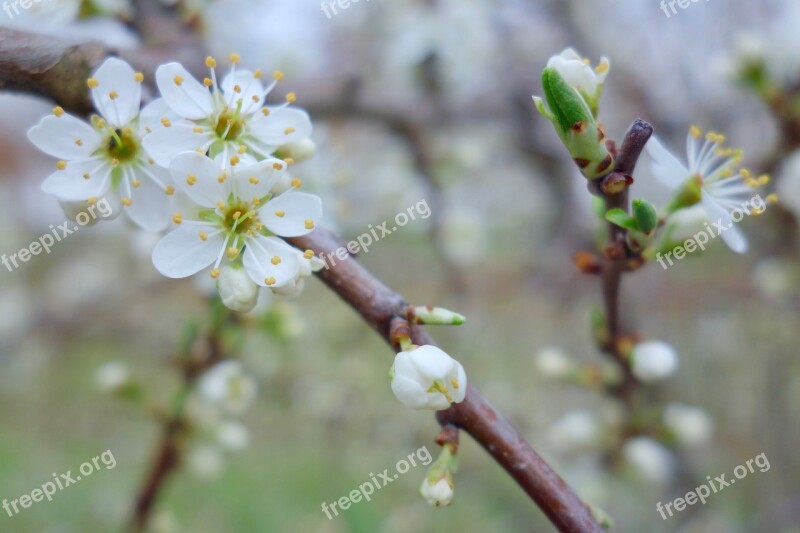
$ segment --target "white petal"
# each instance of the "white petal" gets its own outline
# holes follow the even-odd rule
[[[242,100],[242,108],[245,113],[254,110],[260,109],[263,105],[263,99],[265,95],[265,90],[260,80],[256,78],[252,72],[245,70],[238,70],[234,73],[228,74],[222,82],[221,89],[224,95],[224,99],[228,106],[235,109],[240,99]],[[258,97],[258,102],[252,100],[254,96]],[[234,89],[237,85],[239,89],[239,93]]]
[[[131,195],[132,203],[124,209],[133,222],[147,231],[160,232],[168,226],[170,218],[169,208],[170,204],[169,198],[164,192],[163,188],[145,176],[138,176],[140,186],[132,189]]]
[[[655,136],[652,136],[646,145],[646,149],[648,153],[653,160],[653,172],[656,178],[665,185],[673,189],[679,188],[690,176],[689,170],[663,146]]]
[[[193,125],[172,123],[170,127],[165,127],[159,123],[142,141],[144,148],[157,164],[163,167],[168,168],[173,158],[182,153],[193,151],[207,146],[214,137],[207,129],[200,133],[196,133]]]
[[[243,199],[250,200],[255,197],[261,198],[270,193],[277,182],[285,173],[286,165],[284,162],[274,158],[269,158],[260,162],[252,164],[246,166],[241,164],[235,167],[234,173],[237,195]],[[281,170],[278,170],[273,166],[277,164],[281,165]]]
[[[209,117],[212,113],[213,108],[211,95],[208,89],[196,80],[192,76],[181,64],[172,62],[161,66],[156,70],[156,82],[163,98],[173,111],[185,118],[195,120]]]
[[[70,160],[87,158],[98,149],[102,140],[100,135],[88,124],[68,114],[57,117],[53,115],[45,117],[35,126],[28,131],[28,139],[41,150],[49,155],[61,159]]]
[[[135,72],[132,67],[122,60],[113,57],[108,59],[98,68],[93,77],[98,83],[96,88],[91,89],[92,97],[96,108],[111,126],[118,128],[126,126],[138,115],[141,102],[141,84],[135,80]]]
[[[212,264],[217,258],[225,243],[223,233],[213,234],[217,226],[210,224],[206,225],[198,224],[182,224],[159,241],[153,251],[152,260],[156,269],[165,276],[171,278],[183,278],[196,273]],[[202,230],[208,235],[205,241],[198,236]]]
[[[41,187],[44,193],[55,195],[60,200],[71,202],[85,201],[91,198],[99,198],[107,192],[110,186],[111,169],[108,163],[98,160],[69,161],[64,170],[58,170],[45,179]],[[89,173],[90,179],[83,178],[84,173]]]
[[[227,179],[220,183],[218,179],[223,170],[218,163],[204,155],[194,152],[186,152],[175,157],[169,167],[174,183],[196,203],[205,207],[215,207],[218,201],[226,202],[231,189],[232,181]]]
[[[721,222],[724,227],[728,228],[720,234],[725,243],[735,252],[741,254],[745,253],[748,249],[748,243],[746,238],[742,232],[736,227],[728,211],[722,207],[707,194],[703,194],[702,205],[712,222]]]
[[[306,112],[299,109],[285,107],[272,110],[267,117],[259,113],[249,122],[247,132],[248,138],[253,138],[259,145],[276,147],[289,142],[297,142],[310,136],[312,129],[311,120]]]
[[[179,123],[184,120],[181,116],[174,112],[167,104],[163,98],[158,98],[143,108],[140,113],[139,118],[139,126],[140,134],[143,135],[150,132],[147,130],[154,131],[162,126],[161,119],[166,118],[173,123]]]
[[[266,237],[258,235],[247,241],[247,245],[244,252],[243,263],[250,277],[261,286],[267,286],[266,282],[267,278],[274,278],[274,282],[268,286],[281,286],[293,280],[299,271],[299,263],[294,249],[279,239],[272,237]],[[277,257],[281,260],[277,265],[273,264],[273,259]]]
[[[312,194],[289,191],[267,202],[259,212],[261,220],[266,228],[278,235],[286,237],[302,236],[310,233],[319,222],[322,215],[322,203],[320,198]],[[305,223],[310,220],[313,224],[312,228],[307,228]],[[275,213],[283,213],[282,217]]]

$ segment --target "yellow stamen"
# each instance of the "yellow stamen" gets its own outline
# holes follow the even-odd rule
[[[213,83],[212,79],[205,77],[203,80],[203,85],[208,88],[209,86],[210,88],[213,84]]]
[[[282,80],[284,77],[284,73],[281,71],[275,71],[273,74],[273,78],[278,81]]]
[[[273,277],[269,277],[264,279],[264,281],[267,286],[271,286],[275,284],[276,282],[275,278]]]
[[[174,83],[178,86],[181,86],[184,80],[180,75],[176,75],[173,79]]]
[[[292,103],[296,102],[296,94],[293,92],[289,92],[286,96],[286,101],[291,104]]]
[[[122,197],[122,204],[127,207],[131,205],[132,203],[132,199],[128,197],[124,197],[123,199]]]
[[[211,56],[207,56],[206,60],[205,61],[205,65],[209,68],[215,68],[217,64],[216,60]]]
[[[315,226],[313,220],[310,219],[306,219],[304,223],[305,228],[311,230],[312,228],[313,230]]]
[[[144,77],[143,73],[139,72],[136,72],[134,75],[134,80],[139,83],[141,83],[144,81]]]
[[[224,183],[224,182],[227,178],[227,174],[226,172],[222,172],[218,177],[217,179],[218,183]]]
[[[90,78],[87,80],[87,84],[88,88],[93,89],[98,87],[99,83],[97,79],[95,78]]]
[[[97,198],[95,197],[91,197],[87,199],[86,202],[89,205],[93,205],[97,202]]]
[[[260,180],[254,176],[250,176],[248,181],[252,184],[255,185],[259,184],[260,182]]]
[[[271,263],[276,266],[281,263],[281,258],[278,256],[273,256],[271,259]]]
[[[238,156],[234,155],[230,160],[230,164],[233,166],[237,165],[240,161],[240,159]]]
[[[246,153],[248,148],[247,147],[246,145],[240,145],[237,150],[238,153],[240,154],[244,154]]]
[[[275,215],[280,218],[283,218],[285,215],[285,211],[275,211]]]
[[[173,195],[175,190],[174,191],[174,187],[170,185],[169,185],[167,186],[166,186],[164,191],[166,195]]]
[[[206,233],[202,231],[201,230],[198,234],[198,237],[203,241],[207,241],[207,237],[208,238]]]
[[[164,127],[171,127],[171,123],[169,119],[165,117],[163,118],[160,121]]]
[[[300,188],[302,184],[302,180],[301,180],[298,178],[293,178],[291,182],[291,186],[294,188]]]
[[[141,181],[137,180],[135,180],[131,182],[131,185],[135,188],[137,188],[141,186]]]
[[[290,135],[296,131],[295,128],[291,127],[287,127],[284,131],[284,134],[288,136],[289,135]]]
[[[230,259],[234,259],[239,253],[239,249],[236,247],[231,247],[226,251],[227,255]]]
[[[64,109],[60,106],[55,106],[52,111],[53,113],[56,117],[60,117],[64,115]]]
[[[314,256],[314,252],[311,250],[309,249],[305,251],[303,255],[305,259],[309,260]]]
[[[261,109],[261,111],[263,116],[267,116],[270,114],[270,110],[267,108],[265,107]]]
[[[58,170],[65,170],[67,166],[67,162],[63,160],[61,160],[57,162],[56,166]]]
[[[257,79],[262,77],[263,73],[261,69],[256,69],[253,74],[255,79]]]
[[[280,163],[277,162],[273,164],[273,168],[276,170],[281,170],[283,169],[283,165]]]
[[[182,215],[179,213],[175,213],[174,215],[173,213],[172,221],[176,224],[181,224],[182,222]]]
[[[194,175],[191,174],[187,176],[186,181],[186,182],[189,186],[193,186],[197,181],[197,177]]]
[[[235,53],[231,53],[233,54],[230,54],[229,59],[231,63],[236,64],[240,63],[240,59],[241,61],[239,54]]]
[[[112,91],[110,92],[109,93],[109,98],[112,100],[116,100],[118,97],[119,96],[117,92],[116,91]]]
[[[702,135],[702,130],[696,125],[691,125],[689,131],[690,135],[696,139],[698,139],[703,136]]]
[[[216,279],[219,277],[220,273],[220,269],[216,268],[210,272],[210,275],[212,279]]]

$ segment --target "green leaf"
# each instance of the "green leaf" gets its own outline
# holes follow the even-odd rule
[[[605,215],[605,219],[613,224],[623,228],[634,230],[638,229],[638,227],[635,219],[624,210],[620,208],[615,208],[608,211]]]

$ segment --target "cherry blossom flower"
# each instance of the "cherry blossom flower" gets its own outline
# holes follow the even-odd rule
[[[183,152],[197,150],[208,153],[212,158],[221,155],[226,160],[233,155],[247,154],[262,159],[271,156],[280,146],[305,140],[310,136],[312,127],[307,112],[288,106],[296,100],[294,93],[288,93],[282,105],[266,106],[265,99],[283,77],[282,72],[275,72],[273,81],[265,87],[261,80],[263,72],[238,69],[239,57],[234,53],[230,58],[232,65],[230,73],[218,84],[216,72],[216,60],[210,56],[205,61],[210,71],[209,76],[199,83],[180,63],[170,63],[160,66],[156,72],[156,83],[169,109],[181,118],[176,121],[168,118],[145,141],[145,146],[159,165],[167,167],[174,156]]]
[[[391,373],[391,387],[396,396],[404,405],[416,409],[442,410],[448,408],[450,404],[462,402],[466,394],[467,380],[463,366],[444,351],[432,345],[425,345],[397,353]]]
[[[113,212],[118,212],[121,204],[132,221],[146,230],[161,231],[168,226],[170,179],[168,173],[157,166],[142,145],[142,140],[158,116],[167,114],[168,110],[161,100],[155,101],[140,112],[142,74],[136,72],[125,62],[116,58],[108,58],[87,82],[95,107],[101,116],[94,115],[89,124],[67,113],[60,107],[55,107],[52,115],[45,117],[28,132],[28,137],[40,150],[58,159],[56,171],[43,181],[42,190],[54,196],[72,212],[78,204],[91,205],[104,197],[110,202]]]

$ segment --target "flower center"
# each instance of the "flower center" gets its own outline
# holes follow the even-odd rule
[[[249,203],[241,201],[236,201],[225,207],[222,213],[224,218],[223,223],[224,227],[230,232],[236,234],[254,235],[261,230],[262,226],[256,212]]]
[[[244,132],[245,120],[241,117],[238,109],[234,111],[229,110],[223,111],[218,118],[215,128],[215,132],[219,138],[225,141],[232,141],[236,139]]]
[[[115,159],[121,162],[127,162],[135,159],[139,151],[139,141],[131,128],[125,128],[113,130],[107,140],[106,145],[106,149],[107,153],[111,159]]]

